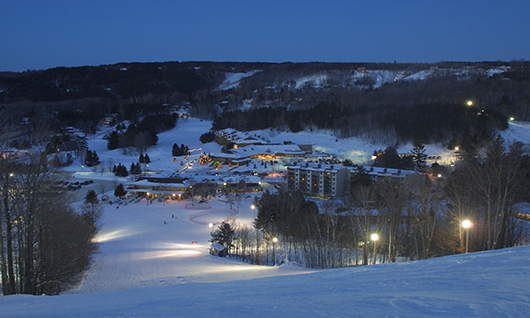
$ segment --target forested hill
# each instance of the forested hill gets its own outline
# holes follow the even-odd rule
[[[111,65],[57,68],[19,73],[0,73],[0,104],[4,112],[3,119],[15,123],[26,117],[33,125],[72,126],[91,133],[104,116],[116,113],[121,120],[137,120],[141,115],[168,112],[167,105],[183,105],[196,117],[214,120],[214,129],[230,127],[243,130],[272,128],[293,130],[322,129],[332,130],[338,136],[357,136],[379,142],[398,143],[415,140],[425,143],[442,141],[446,142],[475,144],[488,139],[497,131],[506,128],[508,118],[513,117],[517,120],[530,120],[530,63],[523,61],[474,63],[444,62],[433,64],[407,63],[263,63],[207,62],[122,63]]]

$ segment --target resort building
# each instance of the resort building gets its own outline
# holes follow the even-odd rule
[[[307,162],[300,165],[296,163],[289,166],[287,172],[287,186],[289,191],[294,191],[299,190],[305,195],[307,195],[324,198],[340,197],[344,195],[349,188],[349,183],[350,171],[347,167],[341,166],[325,165]]]
[[[339,165],[333,165],[317,163],[303,162],[295,162],[288,167],[287,172],[287,187],[288,191],[300,191],[305,195],[316,197],[326,198],[340,197],[346,195],[351,188],[351,184],[352,177],[357,171],[357,167],[350,167]],[[417,175],[417,172],[410,170],[403,170],[378,167],[364,166],[365,172],[370,176],[373,183],[383,180],[388,180],[396,181],[401,185],[410,175]]]

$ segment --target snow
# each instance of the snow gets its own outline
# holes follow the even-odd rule
[[[405,263],[383,264],[328,270],[314,270],[287,263],[280,266],[261,266],[248,264],[233,258],[223,258],[209,255],[210,223],[219,223],[231,217],[241,224],[251,224],[255,211],[250,208],[252,196],[231,207],[223,198],[214,198],[207,203],[143,201],[119,205],[106,203],[97,238],[101,251],[94,257],[94,264],[81,285],[65,294],[53,297],[22,295],[0,297],[1,317],[326,317],[526,317],[530,311],[530,277],[527,273],[530,262],[530,246],[494,251],[466,254]],[[191,118],[178,124],[174,130],[161,134],[158,145],[148,149],[151,170],[167,170],[176,167],[170,152],[173,143],[183,144],[209,152],[219,151],[219,147],[213,143],[203,145],[198,141],[200,135],[210,129],[212,123]],[[360,160],[367,159],[374,149],[382,149],[385,145],[367,145],[354,138],[337,141],[331,134],[305,132],[296,134],[259,131],[273,142],[286,140],[303,143],[312,142],[315,148],[346,157],[354,153]],[[103,162],[111,158],[126,165],[137,161],[138,156],[125,156],[118,150],[108,151],[100,135],[89,142],[89,148],[96,151]],[[124,182],[128,179],[117,179],[105,173],[82,171],[78,162],[68,169],[78,179],[93,179],[95,190],[101,182]],[[529,140],[530,127],[521,123],[512,123],[503,136],[510,140]],[[439,146],[428,146],[428,152],[453,155]],[[78,195],[83,196],[87,190],[83,188]],[[113,199],[112,190],[106,193]]]
[[[253,71],[241,73],[227,73],[226,75],[226,79],[223,81],[218,89],[223,90],[228,90],[234,88],[236,88],[239,84],[239,83],[243,78],[251,76],[255,74],[256,73],[261,72],[261,70],[253,70]]]

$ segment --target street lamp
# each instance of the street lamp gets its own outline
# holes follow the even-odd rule
[[[371,234],[371,239],[374,243],[374,249],[373,264],[377,263],[376,262],[376,246],[377,242],[379,239],[379,238],[378,234],[374,233],[375,234]]]
[[[275,267],[276,264],[276,259],[275,246],[278,241],[278,238],[277,237],[273,237],[272,241],[273,243],[273,263]]]
[[[211,236],[213,233],[213,229],[214,223],[209,223],[209,226],[211,230]]]
[[[251,209],[253,210],[254,216],[254,220],[256,218],[255,211],[256,207],[253,203],[251,206]]]
[[[463,226],[466,230],[466,247],[465,252],[468,253],[468,249],[469,235],[469,229],[472,225],[471,221],[467,220],[464,220],[462,223],[462,228]]]

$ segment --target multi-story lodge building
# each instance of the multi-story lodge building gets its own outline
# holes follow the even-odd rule
[[[288,167],[287,172],[287,185],[288,191],[300,191],[305,195],[324,198],[328,198],[344,196],[350,189],[352,176],[357,172],[357,168],[344,166],[304,162],[300,163],[295,162]],[[407,177],[418,173],[414,171],[366,166],[364,168],[366,172],[371,178],[373,183],[382,180],[392,180],[402,184]]]
[[[295,163],[289,166],[287,172],[287,183],[288,191],[294,191],[298,190],[307,195],[325,198],[343,196],[349,187],[349,182],[350,172],[347,167],[341,166],[326,165],[310,163],[303,163],[301,166]]]

